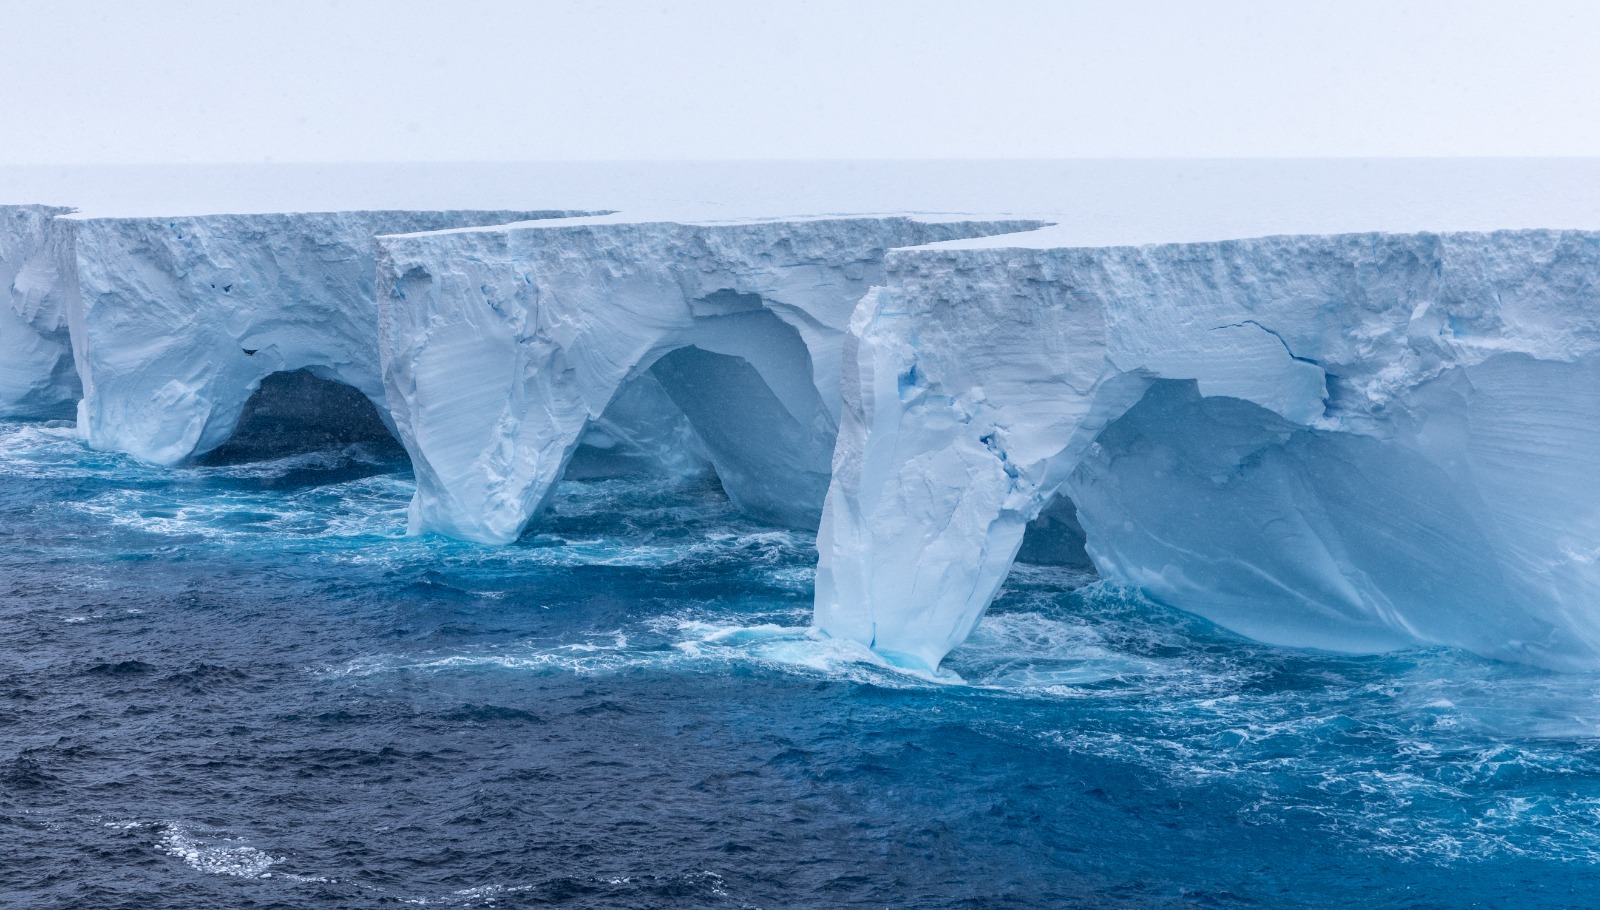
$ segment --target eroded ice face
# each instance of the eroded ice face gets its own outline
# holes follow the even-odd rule
[[[1445,643],[1498,657],[1572,669],[1600,662],[1600,573],[1592,556],[1600,540],[1600,507],[1588,478],[1599,459],[1600,238],[1590,233],[1533,231],[1478,235],[1291,237],[1214,244],[1095,250],[933,249],[896,252],[888,284],[865,299],[856,315],[851,384],[819,546],[817,617],[821,629],[877,648],[910,665],[933,667],[970,632],[1003,582],[1029,522],[1058,495],[1071,501],[1100,575],[1269,642],[1360,652]]]

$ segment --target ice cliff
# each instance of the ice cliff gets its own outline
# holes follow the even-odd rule
[[[819,543],[815,622],[828,634],[857,639],[907,664],[932,668],[969,633],[999,591],[1032,519],[1053,502],[1074,508],[1087,554],[1100,574],[1262,641],[1354,651],[1441,644],[1548,666],[1594,666],[1600,659],[1600,414],[1600,233],[1520,231],[1497,233],[1280,237],[1213,243],[1089,249],[974,242],[890,253],[886,279],[855,310],[844,365],[842,421]]]
[[[7,296],[0,303],[0,417],[10,418],[69,417],[81,391],[71,358],[70,341],[50,241],[53,219],[72,210],[66,208],[40,205],[0,205],[0,291]]]
[[[839,412],[840,361],[850,314],[866,290],[884,279],[883,258],[890,248],[1038,227],[1039,222],[876,217],[711,224],[601,220],[583,224],[534,224],[389,237],[380,240],[379,291],[388,404],[415,467],[418,486],[411,513],[410,528],[492,543],[513,541],[541,510],[588,429],[602,418],[626,427],[638,421],[613,405],[668,400],[687,419],[731,500],[745,512],[779,524],[815,528],[827,487]],[[659,404],[630,409],[635,416],[665,408]],[[667,425],[658,438],[670,441],[677,432]]]
[[[77,401],[78,428],[90,445],[169,465],[199,456],[248,457],[287,428],[328,439],[392,431],[411,455],[417,482],[408,529],[491,543],[511,542],[537,517],[560,479],[644,468],[681,475],[712,470],[735,506],[764,522],[819,530],[815,622],[822,634],[857,640],[906,665],[933,669],[980,621],[1018,558],[1073,564],[1262,641],[1360,652],[1438,644],[1550,667],[1600,666],[1600,298],[1600,234],[1574,230],[1296,235],[1140,246],[1088,245],[1037,220],[861,215],[719,222],[536,211],[373,211],[137,217],[84,216],[50,206],[0,206],[0,417],[64,417]]]
[[[512,211],[378,211],[364,212],[251,214],[174,217],[66,217],[57,219],[54,243],[82,396],[78,409],[79,430],[94,448],[125,452],[147,461],[170,465],[216,448],[230,437],[251,395],[270,374],[299,370],[358,389],[386,416],[377,342],[373,241],[375,235],[556,216],[567,213]]]

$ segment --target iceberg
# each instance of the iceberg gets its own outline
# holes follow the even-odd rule
[[[57,216],[71,212],[68,208],[42,205],[0,205],[0,289],[7,297],[0,305],[0,418],[69,418],[81,393],[72,361],[70,341],[51,244],[52,221]]]
[[[714,473],[734,506],[762,522],[818,531],[815,628],[931,670],[975,628],[1018,559],[1086,570],[1265,642],[1357,652],[1439,645],[1556,668],[1600,666],[1600,498],[1589,477],[1600,456],[1600,238],[1592,231],[1594,163],[1036,163],[995,166],[958,164],[489,169],[435,184],[425,171],[347,172],[275,171],[260,183],[196,171],[201,188],[180,217],[148,214],[186,186],[106,172],[88,214],[44,205],[0,206],[0,417],[76,418],[87,443],[159,464],[292,450],[295,436],[338,442],[393,435],[411,458],[417,482],[407,530],[504,545],[536,521],[560,479],[642,470],[681,476]],[[540,199],[624,206],[623,214],[537,208]],[[389,202],[318,214],[285,199]],[[946,210],[1043,215],[918,215]],[[769,218],[772,211],[844,213]]]
[[[1051,246],[1048,234],[896,250],[887,255],[885,283],[868,293],[852,317],[843,381],[843,415],[820,537],[814,621],[825,634],[857,640],[905,664],[932,669],[969,634],[998,593],[1028,530],[1046,508],[1071,514],[1098,575],[1265,642],[1357,652],[1439,644],[1551,667],[1595,667],[1600,652],[1600,491],[1591,478],[1600,458],[1600,233],[1532,230],[1489,233],[1354,234],[1108,248]]]
[[[374,300],[374,236],[383,234],[561,216],[574,213],[549,211],[359,211],[351,212],[210,215],[162,218],[66,216],[56,219],[56,272],[61,275],[76,369],[83,390],[77,413],[79,431],[93,448],[126,453],[152,463],[170,465],[209,452],[229,440],[252,396],[272,374],[298,371],[361,391],[387,421],[379,359],[377,315]]]
[[[883,257],[891,248],[1036,228],[1042,221],[981,221],[905,216],[800,219],[727,223],[630,222],[615,217],[421,233],[380,238],[378,289],[384,376],[389,409],[413,463],[418,484],[408,528],[486,543],[511,542],[538,516],[582,441],[597,422],[638,427],[615,407],[658,389],[687,421],[731,501],[744,512],[776,524],[815,529],[828,485],[840,407],[839,375],[850,314],[867,289],[884,280]],[[650,435],[668,448],[677,431],[667,427]]]

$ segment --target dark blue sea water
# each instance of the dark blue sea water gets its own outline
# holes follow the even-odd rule
[[[807,636],[813,538],[742,521],[715,487],[642,479],[565,483],[542,529],[504,550],[402,536],[411,476],[395,452],[356,447],[223,466],[158,469],[82,449],[68,426],[0,423],[0,903],[12,907],[152,908],[487,907],[699,908],[1594,907],[1600,904],[1600,677],[1550,674],[1439,649],[1360,659],[1265,647],[1065,570],[1021,567],[974,639],[950,658],[948,680],[905,675],[857,649]]]

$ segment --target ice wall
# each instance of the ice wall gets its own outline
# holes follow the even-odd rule
[[[0,416],[63,417],[78,394],[79,429],[92,445],[168,464],[214,451],[233,435],[252,395],[270,377],[310,389],[257,406],[272,427],[299,420],[339,382],[366,397],[412,455],[419,482],[409,528],[497,544],[513,540],[536,517],[564,472],[714,471],[736,506],[763,521],[820,529],[815,622],[824,633],[859,640],[908,665],[933,667],[970,632],[999,590],[1031,524],[1057,533],[1027,556],[1082,566],[1263,641],[1357,651],[1439,644],[1560,668],[1600,666],[1600,417],[1600,234],[1578,231],[1317,235],[1133,247],[1063,247],[1035,221],[862,216],[712,223],[594,218],[537,221],[556,212],[386,212],[90,218],[45,206],[0,206]]]
[[[867,288],[884,280],[883,255],[893,247],[1028,229],[1040,222],[865,217],[714,224],[606,220],[572,225],[537,224],[382,238],[378,292],[388,404],[416,469],[418,489],[411,513],[410,529],[493,543],[513,541],[541,510],[584,434],[629,385],[648,375],[686,415],[730,498],[745,511],[780,524],[815,526],[827,485],[839,411],[840,359],[849,315]]]
[[[53,217],[70,212],[68,208],[38,205],[0,205],[0,291],[6,295],[0,302],[0,417],[45,418],[69,417],[80,392],[72,363],[70,342],[49,235]]]
[[[854,313],[844,369],[844,411],[820,538],[815,621],[828,634],[860,640],[904,663],[932,668],[969,633],[1002,585],[1029,521],[1058,496],[1071,499],[1098,572],[1264,641],[1356,651],[1442,643],[1551,666],[1594,666],[1600,656],[1600,488],[1591,479],[1600,458],[1600,234],[1528,231],[1484,234],[1342,235],[1128,248],[937,248],[891,252],[886,280]]]
[[[73,347],[83,395],[78,411],[79,430],[94,448],[125,452],[154,463],[172,464],[216,448],[230,437],[252,392],[272,373],[302,370],[361,390],[386,415],[377,346],[373,238],[379,234],[509,222],[570,213],[511,211],[382,211],[194,216],[170,218],[62,218],[57,268],[66,283]]]

